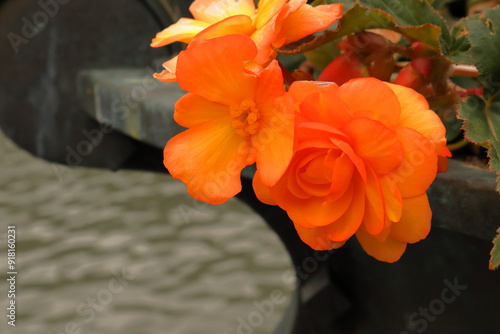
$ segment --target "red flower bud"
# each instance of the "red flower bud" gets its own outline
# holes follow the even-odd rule
[[[395,80],[394,83],[400,85],[408,87],[417,90],[425,84],[425,80],[423,76],[417,71],[415,69],[412,65],[412,63],[410,63],[403,68],[402,68]]]
[[[329,81],[334,82],[340,85],[354,78],[367,77],[369,76],[368,69],[361,61],[357,55],[350,53],[343,53],[329,64],[318,77],[318,81]]]

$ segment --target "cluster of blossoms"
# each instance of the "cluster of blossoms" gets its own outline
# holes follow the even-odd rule
[[[189,43],[186,50],[164,64],[165,70],[155,77],[164,81],[175,81],[188,93],[176,103],[174,118],[186,130],[170,140],[164,150],[164,164],[173,177],[183,181],[192,197],[213,204],[223,203],[241,191],[240,173],[245,166],[256,164],[253,186],[257,197],[263,202],[286,210],[302,240],[315,250],[326,250],[340,247],[354,235],[368,254],[382,261],[393,262],[400,258],[409,243],[414,243],[426,237],[430,230],[431,214],[426,192],[438,172],[445,170],[447,152],[444,127],[423,96],[409,88],[385,82],[371,77],[359,78],[340,83],[321,81],[294,81],[286,90],[281,67],[276,58],[276,49],[327,28],[342,16],[342,4],[311,6],[304,0],[261,0],[256,9],[253,0],[197,0],[189,7],[194,19],[183,18],[157,35],[152,46],[161,46],[177,41]]]

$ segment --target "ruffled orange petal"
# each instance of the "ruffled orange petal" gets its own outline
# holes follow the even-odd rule
[[[327,237],[323,227],[310,228],[306,228],[299,225],[295,224],[295,227],[301,240],[308,245],[313,249],[318,251],[335,249],[342,247],[345,243],[345,241],[339,242],[335,242],[331,240]]]
[[[428,139],[435,144],[437,153],[439,154],[446,144],[445,134],[446,130],[440,118],[434,111],[430,110],[427,100],[420,94],[409,88],[403,86],[387,83],[385,83],[397,96],[401,106],[401,114],[398,126],[411,128],[417,131],[423,135]]]
[[[354,166],[352,162],[348,156],[343,152],[335,161],[333,166],[332,175],[331,179],[332,179],[331,185],[329,193],[327,200],[329,202],[334,201],[344,194],[349,187],[351,183],[352,178],[354,174]]]
[[[304,99],[300,106],[300,112],[303,117],[312,121],[317,122],[325,123],[336,128],[340,129],[342,125],[352,119],[353,115],[344,103],[342,99],[338,96],[337,92],[339,88],[335,85],[330,85],[320,92],[311,94]]]
[[[229,105],[238,105],[247,98],[254,96],[256,85],[256,76],[244,72],[243,65],[250,60],[257,54],[256,46],[250,38],[244,35],[230,35],[207,40],[194,40],[186,50],[180,53],[177,66],[177,74],[179,86],[185,90],[201,96],[211,101]]]
[[[296,41],[314,33],[327,28],[341,17],[343,6],[342,4],[322,5],[314,7],[304,4],[297,9],[289,13],[281,22],[277,22],[279,29],[279,33],[277,37],[277,47]]]
[[[351,80],[339,87],[338,92],[350,110],[358,117],[369,117],[382,123],[392,129],[394,129],[399,120],[401,109],[397,96],[388,86],[378,79],[372,78],[360,78]],[[358,114],[355,112],[363,112],[363,114]],[[368,116],[365,111],[370,111]]]
[[[381,187],[376,175],[374,173],[371,168],[367,168],[367,173],[368,179],[365,185],[366,200],[365,211],[363,222],[367,232],[373,235],[379,234],[384,228],[386,216],[385,203]]]
[[[228,35],[233,34],[241,34],[250,36],[255,30],[252,20],[250,17],[243,15],[235,15],[237,16],[232,16],[213,24],[196,35],[193,40],[205,39],[209,39]]]
[[[176,56],[171,59],[167,61],[162,64],[165,70],[164,70],[160,73],[155,73],[153,76],[157,79],[164,82],[177,82],[176,71],[178,57]]]
[[[349,207],[341,217],[327,226],[325,228],[329,238],[335,241],[341,241],[346,240],[352,236],[361,225],[365,211],[365,192],[361,180],[358,178],[353,178],[352,184],[346,194],[351,191],[352,195],[352,199]]]
[[[403,150],[394,131],[390,129],[378,121],[366,118],[355,118],[343,125],[341,130],[349,136],[351,145],[355,152],[359,156],[378,174],[384,174],[389,172],[396,168],[401,163],[403,156]]]
[[[307,81],[294,81],[290,87],[289,86],[289,91],[295,103],[299,105],[303,102],[305,98],[314,93],[319,92],[326,90],[330,86],[338,86],[334,83],[327,82]]]
[[[403,198],[408,197],[412,197],[422,195],[429,187],[435,178],[437,171],[437,157],[433,146],[428,139],[415,130],[407,128],[401,128],[397,130],[398,138],[403,147],[404,154],[404,158],[400,166],[392,174],[397,186],[400,191]]]
[[[383,242],[379,241],[376,236],[370,235],[363,226],[356,232],[356,236],[359,242],[366,253],[380,261],[392,263],[399,260],[406,249],[407,244],[406,242],[402,242],[390,237],[386,238]]]
[[[250,153],[249,144],[236,134],[228,117],[225,121],[218,119],[206,122],[177,135],[168,142],[164,150],[164,165],[173,177],[181,180],[186,184],[188,192],[193,198],[213,204],[221,204],[241,191],[240,172],[247,165],[248,157]]]
[[[271,205],[277,205],[272,196],[269,187],[264,185],[261,180],[259,171],[257,170],[253,178],[252,183],[255,194],[258,200],[266,204]]]
[[[256,151],[256,159],[257,167],[260,173],[263,184],[269,186],[273,186],[283,174],[287,168],[293,154],[294,137],[293,114],[293,105],[290,97],[286,95],[275,100],[275,108],[264,112],[261,120],[259,120],[261,128],[257,134],[252,137],[252,145]]]
[[[292,221],[296,224],[306,227],[324,226],[330,224],[335,221],[349,209],[349,211],[352,198],[352,192],[346,191],[346,193],[334,203],[326,203],[324,198],[318,197],[312,197],[305,199],[297,198],[289,193],[284,196],[282,190],[281,192],[275,187],[271,188],[271,193],[277,204],[286,211]]]
[[[253,0],[226,0],[222,1],[206,0],[196,0],[191,5],[189,9],[195,19],[209,23],[214,23],[222,20],[228,17],[243,14],[241,15],[253,16],[255,13],[255,6]]]
[[[385,203],[387,217],[390,221],[395,222],[399,221],[401,217],[402,213],[403,206],[402,197],[400,192],[393,178],[390,174],[379,177],[379,180],[383,195]]]
[[[209,24],[205,22],[200,21],[187,18],[180,18],[176,23],[171,25],[162,31],[157,33],[156,37],[152,40],[151,47],[160,47],[178,41],[188,43],[193,39],[193,37],[209,26]]]
[[[191,93],[188,93],[182,97],[176,102],[175,107],[174,120],[180,125],[187,128],[190,128],[208,121],[215,119],[226,117],[229,115],[229,107],[221,104],[209,101],[202,97]]]
[[[403,212],[400,221],[392,224],[390,235],[395,239],[403,242],[414,243],[426,238],[431,228],[431,222],[432,214],[426,193],[420,196],[403,199]]]

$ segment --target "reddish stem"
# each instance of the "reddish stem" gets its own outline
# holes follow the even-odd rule
[[[289,86],[296,80],[293,76],[279,60],[278,63],[281,69],[285,84]]]

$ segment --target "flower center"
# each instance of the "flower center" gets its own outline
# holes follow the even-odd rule
[[[231,123],[232,127],[236,130],[236,133],[243,137],[255,134],[259,127],[258,119],[260,117],[258,109],[257,109],[254,101],[250,99],[246,99],[238,105],[232,105],[230,108],[230,112],[233,119]]]

